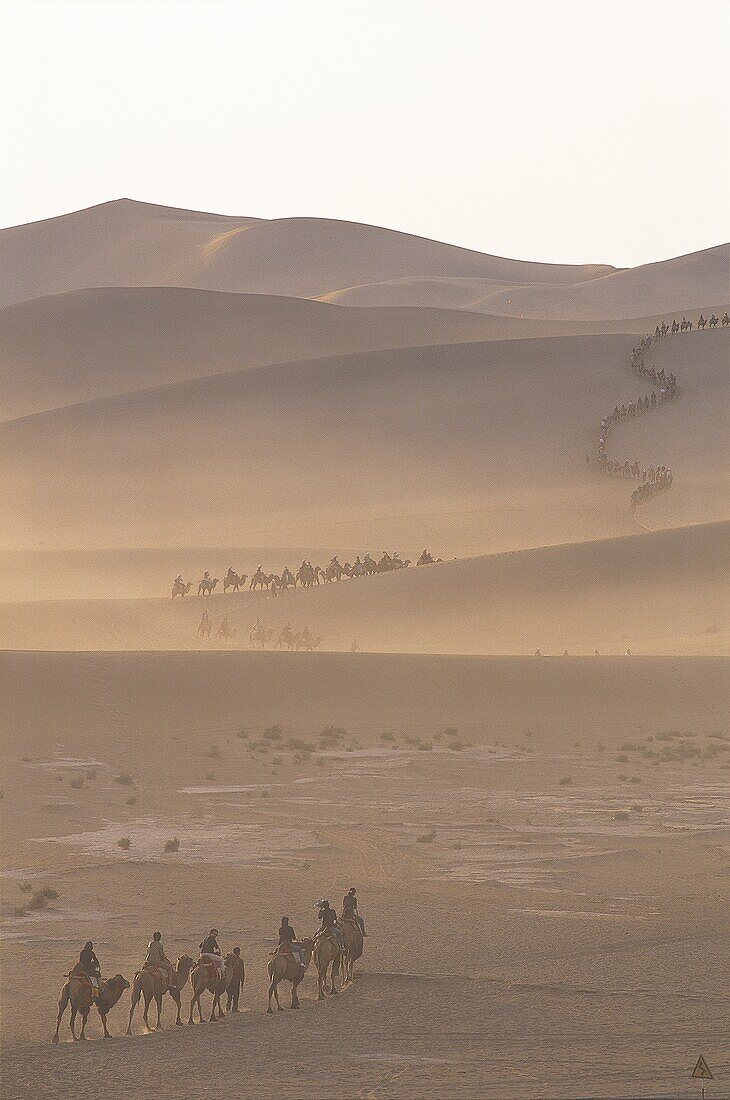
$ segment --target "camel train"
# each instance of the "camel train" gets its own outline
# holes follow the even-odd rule
[[[295,574],[286,566],[281,574],[265,572],[260,564],[250,578],[245,572],[238,573],[230,566],[223,580],[223,593],[244,591],[248,580],[248,592],[267,591],[274,597],[298,586],[305,588],[340,581],[344,578],[352,579],[405,569],[412,564],[411,559],[404,559],[395,551],[392,555],[384,550],[378,562],[368,553],[361,559],[358,554],[354,563],[340,563],[336,554],[325,569],[304,560]],[[206,571],[198,584],[197,596],[210,597],[220,582]],[[184,581],[180,574],[174,581],[171,594],[173,599],[178,596],[182,598],[189,594],[193,586],[193,581]],[[416,563],[420,566],[442,562],[442,558],[434,558],[425,548]]]
[[[191,994],[187,1024],[194,1025],[196,1009],[199,1023],[205,1022],[201,1000],[206,993],[212,998],[209,1022],[223,1019],[228,1012],[238,1012],[238,999],[245,980],[245,967],[238,947],[225,955],[202,952],[208,941],[201,943],[201,956],[196,960],[189,954],[180,954],[174,967],[165,957],[158,933],[148,949],[148,958],[130,983],[120,973],[104,981],[97,969],[92,975],[81,961],[69,973],[61,991],[53,1043],[59,1043],[62,1019],[70,1005],[70,1031],[74,1041],[86,1040],[86,1028],[91,1009],[95,1007],[102,1022],[104,1039],[112,1037],[107,1026],[107,1017],[128,988],[132,991],[126,1034],[131,1035],[135,1012],[142,1001],[142,1019],[147,1033],[162,1029],[163,1002],[167,994],[176,1006],[175,1026],[182,1026],[181,994],[189,981]],[[353,888],[339,918],[326,902],[318,902],[322,924],[315,936],[296,941],[287,920],[282,921],[278,946],[270,953],[267,964],[268,988],[267,1013],[272,1013],[272,999],[280,1011],[279,986],[287,982],[291,988],[291,1009],[300,1008],[298,990],[312,963],[317,977],[318,1001],[353,981],[355,964],[363,955],[364,925],[357,911]],[[148,1016],[154,1002],[157,1020],[152,1024]],[[76,1029],[77,1016],[81,1019],[80,1033]],[[151,956],[150,949],[157,947],[158,955]]]
[[[663,464],[646,466],[639,463],[608,457],[607,444],[609,430],[616,424],[654,410],[674,400],[678,394],[677,379],[673,372],[648,364],[646,360],[652,348],[667,336],[693,331],[693,322],[684,316],[681,321],[673,320],[670,326],[663,322],[655,328],[654,333],[645,335],[632,350],[630,365],[632,371],[653,384],[652,392],[634,401],[615,406],[613,411],[602,418],[600,422],[596,455],[598,465],[606,474],[633,479],[641,483],[630,494],[630,503],[634,516],[639,507],[659,493],[668,490],[673,484],[672,469]],[[696,322],[698,331],[715,328],[719,323],[718,317],[713,311],[708,321],[702,313]],[[723,327],[730,327],[730,316],[726,311],[721,321]],[[590,465],[590,454],[585,457]]]

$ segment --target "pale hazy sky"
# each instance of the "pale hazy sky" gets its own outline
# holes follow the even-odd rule
[[[635,264],[715,245],[729,239],[730,154],[728,150],[730,5],[727,0],[615,0],[217,0],[89,0],[85,2],[0,0],[0,226],[23,223],[123,196],[169,205],[260,217],[319,216],[370,222],[502,255],[545,261]]]

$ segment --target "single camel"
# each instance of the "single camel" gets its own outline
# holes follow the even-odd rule
[[[344,914],[341,919],[340,924],[342,931],[344,945],[343,958],[343,982],[353,981],[354,963],[362,956],[364,943],[362,931],[357,918],[349,914]]]
[[[183,583],[176,581],[173,585],[171,592],[172,598],[176,596],[185,597],[191,590],[193,583],[194,582],[190,581]]]
[[[96,1004],[103,1026],[104,1038],[111,1037],[107,1027],[107,1015],[130,985],[120,973],[101,983],[101,990],[97,997],[89,977],[72,972],[62,988],[60,996],[56,1030],[52,1041],[58,1044],[61,1021],[67,1006],[71,1004],[70,1026],[73,1040],[86,1040],[85,1029],[91,1006]],[[75,1023],[77,1014],[81,1014],[82,1024],[80,1035],[76,1036]]]
[[[270,982],[267,1013],[272,1013],[271,1000],[273,994],[278,1010],[282,1010],[278,996],[278,984],[283,981],[289,981],[292,986],[291,1008],[299,1008],[297,989],[304,977],[312,957],[313,949],[313,941],[306,937],[301,943],[302,964],[298,962],[294,954],[290,951],[283,953],[277,950],[270,959],[268,966],[268,973]]]
[[[328,969],[330,973],[330,992],[335,995],[338,991],[335,986],[335,978],[339,975],[342,961],[342,953],[338,939],[334,933],[326,932],[315,941],[313,956],[318,977],[318,1000],[324,999],[327,988]]]
[[[131,989],[131,1004],[128,1023],[127,1034],[131,1034],[133,1014],[141,998],[144,998],[143,1020],[147,1030],[151,1030],[148,1018],[149,1007],[154,998],[157,1008],[157,1021],[155,1029],[161,1029],[162,1000],[165,992],[169,993],[177,1007],[176,1025],[182,1025],[180,993],[187,981],[195,962],[189,955],[183,954],[178,959],[175,971],[176,977],[175,985],[169,986],[167,972],[158,967],[146,966],[135,975]]]
[[[219,977],[219,972],[214,963],[201,959],[197,961],[190,974],[190,981],[193,991],[190,1006],[189,1025],[194,1023],[193,1014],[196,1003],[199,1014],[199,1022],[204,1024],[201,1005],[201,997],[203,992],[208,991],[213,995],[213,1002],[210,1022],[223,1018],[224,1014],[221,1004],[221,998],[228,988],[235,974],[235,968],[230,956],[226,956],[223,978]]]

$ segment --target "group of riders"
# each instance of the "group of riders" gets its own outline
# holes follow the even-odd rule
[[[218,943],[219,931],[212,927],[199,945],[198,963],[213,968],[220,982],[226,979],[227,1011],[237,1012],[245,972],[240,946],[234,947],[230,953],[224,955]],[[341,953],[346,951],[342,928],[348,922],[355,923],[363,939],[367,936],[364,920],[358,911],[356,888],[351,887],[343,899],[340,918],[326,899],[315,902],[320,923],[311,943],[316,946],[322,939],[331,938]],[[141,971],[152,971],[157,981],[161,983],[163,993],[169,991],[180,993],[177,968],[167,956],[160,931],[155,931],[148,945]],[[90,985],[93,1004],[101,993],[103,982],[100,963],[91,940],[81,950],[77,963],[67,976],[87,979]],[[283,916],[278,931],[278,944],[270,956],[291,956],[300,967],[306,967],[303,958],[303,942],[299,940],[287,916]]]
[[[230,566],[223,580],[223,591],[238,592],[245,588],[248,580],[248,591],[266,590],[275,598],[280,592],[300,586],[305,588],[346,578],[355,578],[407,568],[411,563],[411,559],[405,559],[396,551],[392,553],[383,551],[378,561],[367,552],[362,558],[358,555],[353,562],[340,563],[338,556],[333,556],[327,567],[316,566],[304,558],[295,574],[287,565],[281,574],[265,572],[261,563],[250,578],[245,572],[238,573]],[[212,577],[207,569],[198,583],[197,596],[211,596],[220,580]],[[180,573],[173,582],[172,597],[188,595],[193,586],[192,581],[186,581]],[[443,560],[435,557],[425,548],[417,561],[418,566],[432,564]]]
[[[611,475],[634,479],[641,482],[631,494],[630,501],[633,512],[658,493],[669,489],[673,481],[672,469],[662,464],[643,466],[637,461],[632,462],[608,457],[607,442],[609,430],[619,423],[657,408],[674,399],[678,392],[676,376],[671,372],[648,365],[645,359],[652,346],[670,335],[692,331],[693,323],[684,317],[681,321],[673,320],[670,327],[665,323],[656,326],[654,333],[645,335],[632,350],[630,366],[634,373],[651,382],[654,387],[651,393],[627,404],[616,405],[613,411],[601,419],[597,447],[597,461],[603,471]],[[714,328],[720,322],[714,312],[708,321],[701,314],[697,324],[697,329]],[[726,312],[721,323],[726,327],[730,326],[730,316]],[[590,454],[586,459],[590,464]]]

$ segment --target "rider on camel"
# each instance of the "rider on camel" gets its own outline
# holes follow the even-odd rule
[[[359,915],[358,910],[358,906],[355,887],[351,887],[343,899],[342,912],[343,919],[349,914],[355,919],[360,927],[363,936],[367,936],[364,923],[364,918]]]
[[[155,967],[167,973],[168,978],[168,983],[171,988],[176,984],[176,975],[174,967],[166,955],[165,951],[161,938],[161,932],[155,931],[152,938],[148,946],[144,963],[144,967]]]
[[[302,961],[301,956],[301,946],[297,939],[294,929],[289,922],[289,917],[283,916],[278,935],[280,948],[284,949],[283,953],[286,953],[287,949],[291,951],[297,961],[301,966]]]
[[[225,966],[221,950],[217,942],[218,930],[213,927],[199,946],[200,954],[201,959],[212,963],[216,968],[221,979],[223,977]]]
[[[341,931],[337,923],[337,913],[331,908],[328,900],[324,899],[316,903],[320,922],[320,927],[315,935],[315,944],[321,937],[332,933],[341,947],[343,946],[342,936]]]

